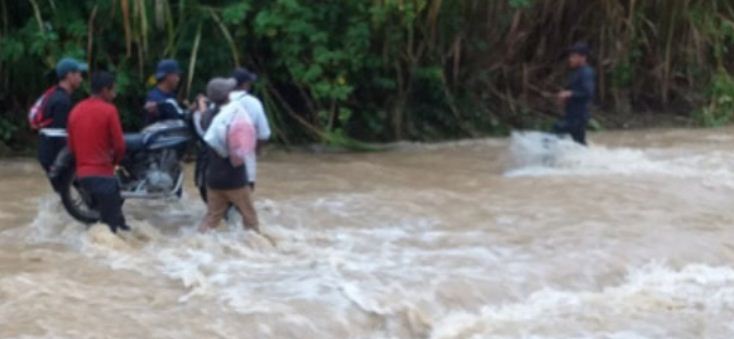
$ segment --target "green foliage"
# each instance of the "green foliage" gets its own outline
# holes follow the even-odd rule
[[[10,120],[5,117],[0,117],[0,142],[8,143],[19,128],[16,123]]]
[[[528,8],[532,6],[534,2],[533,0],[509,0],[509,3],[511,7],[521,9]]]
[[[619,63],[611,70],[611,86],[616,89],[627,88],[633,85],[635,78],[636,65],[639,63],[641,56],[639,49],[635,48]]]
[[[251,4],[247,1],[242,1],[224,8],[222,12],[222,19],[225,24],[232,24],[234,25],[242,23],[251,9]]]
[[[354,2],[342,3],[331,1],[322,6],[312,6],[307,2],[292,0],[275,0],[273,5],[260,10],[255,17],[254,33],[256,38],[270,41],[268,54],[274,56],[270,61],[275,67],[275,72],[271,72],[273,80],[292,84],[297,87],[303,105],[315,113],[315,119],[310,119],[315,128],[330,134],[338,134],[353,115],[353,110],[347,107],[355,89],[352,79],[357,79],[352,74],[364,72],[369,60],[371,34],[367,19],[370,15],[367,7]],[[323,141],[332,142],[339,138],[327,138]]]
[[[712,83],[708,92],[709,104],[701,109],[695,112],[695,117],[700,124],[709,127],[719,127],[730,122],[734,111],[734,78],[726,72],[720,72],[714,76]]]
[[[13,143],[18,133],[30,133],[21,119],[29,106],[51,82],[48,75],[60,57],[71,56],[90,61],[93,70],[107,69],[118,74],[118,104],[126,130],[141,128],[141,109],[156,62],[162,58],[176,58],[185,70],[179,99],[190,99],[203,91],[209,77],[229,74],[233,67],[245,66],[261,76],[254,90],[264,101],[280,142],[318,142],[365,149],[358,141],[428,140],[477,136],[543,126],[549,119],[548,111],[556,110],[548,96],[563,84],[566,71],[559,59],[565,46],[577,40],[588,40],[594,48],[593,62],[600,76],[598,102],[613,111],[616,98],[626,95],[624,102],[662,109],[685,107],[704,125],[720,125],[730,120],[733,99],[731,73],[734,68],[734,3],[730,1],[648,1],[462,0],[325,0],[316,2],[308,0],[135,0],[123,1],[53,0],[53,7],[40,0],[18,1],[0,0],[0,105],[12,113],[0,120],[0,139]]]

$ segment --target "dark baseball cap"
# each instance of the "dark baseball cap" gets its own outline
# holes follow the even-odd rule
[[[256,74],[251,72],[244,68],[237,68],[232,72],[231,77],[235,79],[237,82],[237,86],[240,86],[245,83],[257,81],[257,76]]]
[[[168,75],[171,74],[182,74],[181,70],[177,61],[172,59],[164,59],[159,62],[156,69],[155,76],[156,80],[160,81]]]
[[[588,56],[591,52],[591,49],[587,43],[583,42],[577,42],[571,46],[566,50],[566,54],[568,55],[573,54],[579,54],[584,56]]]
[[[68,74],[74,72],[84,72],[88,71],[88,65],[73,58],[62,58],[57,64],[55,70],[59,79],[64,78]]]

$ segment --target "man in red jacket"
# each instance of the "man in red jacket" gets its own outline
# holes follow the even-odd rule
[[[94,207],[101,213],[101,221],[108,225],[113,232],[120,230],[130,230],[121,211],[123,202],[120,193],[119,183],[115,175],[115,168],[123,158],[125,153],[125,143],[118,112],[112,102],[116,96],[115,89],[115,79],[112,74],[105,72],[100,72],[92,76],[91,83],[92,96],[82,101],[71,111],[67,127],[69,148],[75,157],[76,165],[76,174],[83,189],[90,194]]]

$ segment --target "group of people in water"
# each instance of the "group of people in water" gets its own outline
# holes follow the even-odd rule
[[[113,103],[115,96],[115,76],[102,70],[91,75],[91,96],[73,106],[71,96],[81,85],[88,66],[74,59],[64,58],[56,64],[57,85],[46,91],[31,110],[31,124],[41,131],[38,152],[38,159],[43,169],[48,173],[60,151],[67,145],[75,158],[76,174],[80,186],[90,195],[101,215],[101,221],[107,224],[113,232],[129,229],[122,212],[123,201],[115,174],[116,166],[124,159],[126,147],[118,112]],[[226,121],[234,121],[233,117],[245,117],[254,130],[248,138],[260,148],[271,136],[267,115],[260,100],[251,94],[251,87],[258,77],[246,69],[238,68],[228,78],[214,78],[207,84],[206,95],[200,95],[189,108],[194,112],[200,134],[205,135],[205,151],[199,155],[207,158],[207,213],[200,225],[202,232],[217,227],[230,207],[234,206],[240,213],[246,228],[259,231],[259,223],[252,199],[256,177],[256,151],[251,152],[234,161],[235,156],[207,141],[224,137],[211,134],[210,127],[222,122],[222,116],[227,116]],[[571,70],[565,88],[556,95],[557,103],[563,107],[565,114],[553,127],[553,133],[569,135],[575,142],[586,146],[586,129],[590,119],[589,106],[594,96],[595,84],[594,72],[588,61],[590,47],[584,43],[577,43],[567,50],[568,63]],[[160,104],[176,98],[182,72],[176,60],[167,59],[159,62],[155,71],[156,86],[149,91],[143,109],[146,126],[162,120],[178,118],[178,112],[173,106]],[[68,132],[68,140],[50,137],[45,131],[62,128]]]
[[[29,113],[29,122],[39,131],[38,159],[45,173],[50,173],[59,153],[67,146],[74,159],[75,172],[78,184],[95,204],[94,208],[100,212],[100,220],[114,232],[130,230],[122,211],[123,202],[119,183],[114,171],[126,155],[126,146],[119,114],[113,102],[116,96],[116,80],[113,74],[103,71],[95,72],[90,79],[91,96],[75,104],[72,103],[72,94],[81,87],[88,65],[72,58],[64,58],[54,67],[58,81],[40,97]],[[218,226],[231,206],[241,214],[245,228],[259,232],[259,223],[252,199],[256,178],[256,156],[271,135],[268,119],[261,101],[250,92],[257,78],[255,74],[243,68],[236,68],[228,78],[213,78],[207,85],[206,94],[201,94],[188,108],[194,116],[197,131],[204,140],[232,137],[225,135],[215,135],[213,125],[231,124],[239,118],[251,127],[252,133],[242,133],[242,138],[251,138],[240,142],[254,144],[251,152],[234,154],[218,148],[215,143],[205,142],[199,157],[206,158],[206,180],[207,212],[200,225],[200,231],[207,231]],[[145,124],[150,125],[160,121],[181,118],[178,107],[164,103],[176,100],[182,72],[177,60],[168,59],[158,62],[155,74],[156,86],[149,91],[142,111]],[[68,138],[57,138],[58,130],[65,130]]]

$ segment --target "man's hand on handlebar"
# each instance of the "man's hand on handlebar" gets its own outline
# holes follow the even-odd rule
[[[156,114],[158,110],[158,104],[155,102],[149,101],[145,103],[144,108],[145,110],[151,114]]]
[[[208,102],[207,98],[203,94],[199,94],[196,98],[195,108],[192,108],[195,110],[201,112],[205,112],[208,106]]]

